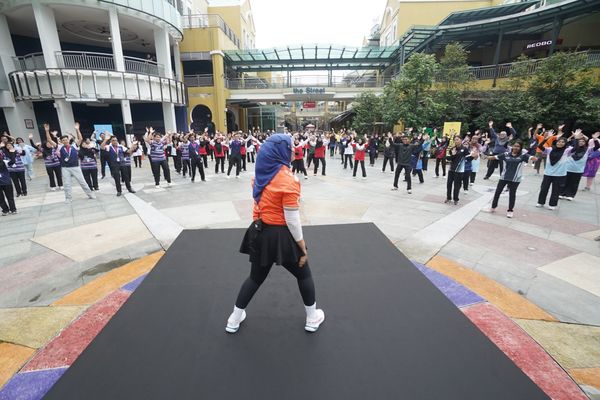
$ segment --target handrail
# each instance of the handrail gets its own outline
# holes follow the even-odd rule
[[[219,14],[188,14],[182,16],[182,25],[184,29],[205,28],[216,27],[221,29],[238,48],[240,48],[240,40],[235,33]]]
[[[105,70],[66,68],[50,68],[41,70],[25,71],[14,71],[9,74],[9,79],[15,101],[62,98],[74,101],[94,101],[102,99],[122,99],[165,102],[183,105],[187,104],[185,83],[174,79],[141,73]]]
[[[196,75],[185,75],[183,81],[187,87],[212,87],[214,84],[213,74],[198,74]]]
[[[296,88],[300,87],[307,88],[325,88],[329,87],[352,88],[382,87],[391,80],[387,78],[369,75],[365,76],[337,75],[333,75],[330,77],[327,75],[295,75],[290,78],[284,76],[265,78],[258,77],[230,78],[226,80],[226,86],[230,89],[265,89],[288,88]]]
[[[60,68],[69,68],[116,71],[116,68],[113,54],[96,52],[66,51],[56,51],[57,66]],[[124,56],[125,72],[140,73],[159,76],[164,76],[164,66],[154,61],[128,56]],[[41,69],[45,69],[46,65],[42,53],[33,53],[27,55],[13,58],[15,65],[15,69],[21,71],[28,71]]]

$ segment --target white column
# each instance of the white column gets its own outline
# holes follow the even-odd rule
[[[180,53],[179,42],[175,41],[175,43],[173,46],[173,55],[175,66],[175,78],[180,81],[184,80],[183,79],[183,73],[181,60]]]
[[[47,68],[58,68],[56,52],[61,51],[61,48],[53,10],[49,7],[39,2],[32,2],[35,20],[42,49],[45,63]],[[67,133],[74,134],[74,118],[71,104],[65,100],[61,99],[55,99],[55,108],[57,112],[60,127],[60,133],[63,134]]]
[[[164,77],[173,78],[172,68],[171,63],[171,53],[170,48],[169,37],[168,33],[166,29],[156,28],[154,31],[155,48],[157,60],[157,62],[163,66],[164,70]]]
[[[32,2],[35,20],[42,49],[45,63],[47,68],[57,68],[56,52],[61,50],[60,41],[58,35],[54,13],[51,8],[39,2]]]
[[[155,50],[156,50],[157,62],[163,66],[164,70],[163,76],[169,78],[173,78],[173,75],[171,63],[171,55],[168,32],[164,29],[157,28],[154,30]],[[162,102],[163,117],[165,126],[165,131],[176,131],[176,122],[174,104]]]
[[[116,7],[111,7],[109,10],[109,20],[111,35],[111,41],[113,53],[113,57],[115,64],[116,71],[124,72],[126,71],[120,32],[120,26]],[[129,100],[121,100],[121,107],[123,122],[126,125],[132,125],[132,118]]]
[[[22,137],[27,143],[27,138],[29,134],[34,134],[34,141],[40,141],[39,132],[37,129],[37,123],[33,107],[31,102],[15,102],[10,91],[0,91],[0,105],[3,109],[10,134],[16,137]],[[16,69],[12,57],[16,56],[5,14],[0,14],[0,59],[5,75],[5,77],[8,81],[8,74]],[[26,128],[25,120],[32,120],[34,128]]]

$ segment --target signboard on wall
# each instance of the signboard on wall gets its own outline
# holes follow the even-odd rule
[[[309,108],[316,108],[316,102],[303,102],[302,104],[302,108],[306,109]]]
[[[524,50],[531,51],[539,49],[543,49],[548,48],[552,45],[553,41],[552,39],[549,39],[545,40],[541,40],[529,43],[524,46]],[[558,45],[562,44],[563,40],[563,39],[558,38],[560,39],[557,39],[556,44]]]

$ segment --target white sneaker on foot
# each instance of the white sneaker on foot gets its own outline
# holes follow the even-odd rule
[[[484,212],[490,213],[494,213],[495,212],[495,208],[490,207],[492,206],[488,206],[484,208],[481,210]]]
[[[544,206],[542,204],[538,203],[536,204],[536,208],[541,208]]]
[[[240,324],[244,321],[246,317],[246,313],[244,309],[240,318],[241,319],[236,319],[234,315],[234,313],[232,313],[228,319],[227,324],[225,330],[229,333],[235,333],[239,330]]]
[[[512,211],[508,211],[507,214],[507,218],[513,218],[513,213]]]
[[[407,190],[407,194],[412,194],[412,190],[408,189],[410,190]]]
[[[549,206],[549,204],[546,208],[549,210],[555,210],[556,208],[556,206]]]
[[[316,332],[321,324],[324,322],[325,317],[324,313],[322,309],[318,309],[313,313],[315,314],[313,318],[308,318],[307,316],[305,327],[305,331],[310,332]]]

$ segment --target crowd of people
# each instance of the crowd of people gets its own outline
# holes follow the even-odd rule
[[[524,166],[531,162],[536,173],[543,175],[536,206],[555,210],[560,199],[572,201],[577,194],[581,178],[586,177],[584,190],[590,190],[600,163],[600,132],[585,135],[579,128],[566,135],[563,124],[555,129],[545,129],[542,123],[532,127],[525,134],[518,134],[510,122],[499,128],[491,120],[486,128],[463,134],[441,135],[437,129],[416,130],[409,128],[400,133],[361,135],[349,130],[323,132],[311,129],[290,133],[293,147],[291,171],[308,179],[310,170],[315,175],[327,176],[327,162],[338,160],[345,171],[349,168],[354,179],[360,171],[361,179],[367,179],[366,160],[372,168],[381,157],[381,172],[385,173],[388,166],[393,176],[392,190],[398,190],[401,174],[408,194],[412,193],[413,177],[423,184],[431,159],[435,159],[434,178],[446,177],[446,204],[459,204],[461,191],[466,194],[475,182],[481,167],[486,166],[484,180],[489,179],[498,168],[500,176],[492,202],[484,211],[493,212],[497,209],[500,195],[507,190],[509,200],[507,216],[513,218],[517,189],[522,179]],[[192,182],[205,181],[209,173],[238,177],[254,162],[261,147],[272,133],[265,132],[198,133],[194,132],[161,134],[151,127],[127,141],[107,132],[83,134],[77,122],[73,129],[75,134],[59,136],[58,131],[45,124],[45,134],[41,142],[34,142],[32,134],[27,144],[23,138],[12,136],[5,132],[0,139],[0,202],[3,216],[17,213],[15,197],[28,196],[27,182],[34,177],[33,161],[37,158],[43,159],[48,177],[49,191],[63,190],[67,204],[72,201],[72,183],[74,178],[90,200],[95,198],[99,180],[105,178],[107,169],[114,182],[116,195],[121,197],[123,188],[135,194],[132,184],[132,168],[144,168],[145,160],[149,162],[155,186],[159,189],[163,179],[171,187],[171,162],[176,174]]]

